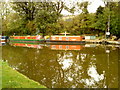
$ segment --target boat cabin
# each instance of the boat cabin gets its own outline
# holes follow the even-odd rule
[[[37,35],[39,36],[10,36],[11,39],[29,39],[38,40],[43,37],[41,36]]]
[[[81,36],[59,36],[55,35],[57,36],[51,36],[50,39],[52,41],[82,41],[83,39],[83,37]]]

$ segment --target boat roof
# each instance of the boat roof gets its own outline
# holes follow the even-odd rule
[[[54,35],[50,36],[53,37],[81,37],[79,36],[66,36]]]

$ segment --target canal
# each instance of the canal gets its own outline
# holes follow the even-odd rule
[[[7,61],[11,67],[29,78],[40,83],[41,84],[49,88],[118,88],[118,79],[119,81],[118,68],[119,65],[118,60],[119,50],[120,46],[116,45],[100,45],[95,44],[77,45],[61,45],[41,44],[35,44],[15,43],[10,43],[10,44],[2,46],[2,56],[3,60]]]

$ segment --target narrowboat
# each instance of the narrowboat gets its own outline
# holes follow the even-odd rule
[[[7,38],[9,37],[5,36],[1,36],[0,34],[0,46],[5,45],[7,41]]]
[[[72,43],[76,43],[81,44],[79,43],[84,44],[85,43],[85,39],[84,41],[83,36],[68,36],[64,35],[66,36],[54,35],[52,36],[50,36],[50,38],[46,40],[46,43],[69,43],[67,44]]]
[[[11,41],[9,42],[44,42],[44,38],[42,36],[38,35],[36,36],[10,36],[9,40]]]
[[[7,40],[7,36],[0,36],[0,42],[6,42]]]

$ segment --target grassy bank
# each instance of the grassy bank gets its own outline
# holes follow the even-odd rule
[[[25,76],[21,74],[15,70],[14,71],[11,67],[10,68],[6,62],[2,62],[2,88],[45,88],[45,86],[43,86],[36,82],[32,80],[31,80]]]

